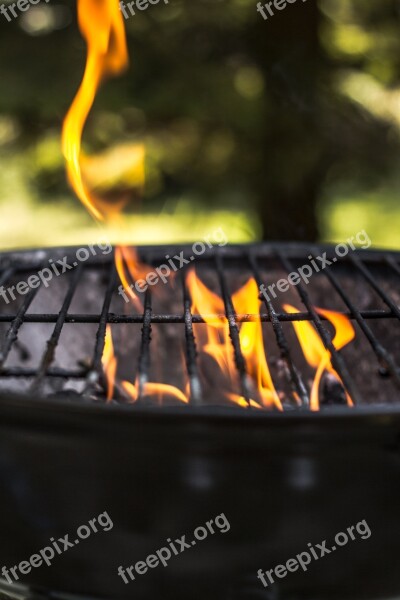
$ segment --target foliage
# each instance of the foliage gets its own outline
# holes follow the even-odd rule
[[[350,185],[356,198],[379,195],[380,202],[366,201],[370,214],[380,206],[397,206],[392,184],[400,156],[400,68],[399,3],[395,0],[326,0],[293,3],[265,22],[256,10],[257,0],[163,0],[125,21],[131,58],[130,70],[122,77],[104,84],[85,130],[85,148],[90,152],[102,152],[114,145],[145,141],[147,152],[147,181],[142,211],[156,213],[166,204],[175,207],[183,197],[203,211],[217,208],[251,215],[257,213],[261,226],[250,226],[255,236],[259,230],[265,237],[303,239],[340,234],[340,229],[329,225],[330,207],[345,196],[334,191]],[[53,2],[39,4],[10,23],[0,17],[0,154],[13,173],[0,190],[0,212],[24,189],[31,203],[63,203],[64,212],[80,210],[65,182],[63,162],[59,148],[59,135],[62,119],[81,79],[86,52],[76,24],[75,2]],[[354,232],[360,229],[355,219]]]

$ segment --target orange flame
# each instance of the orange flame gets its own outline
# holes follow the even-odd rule
[[[237,394],[231,393],[227,393],[227,397],[234,403],[243,408],[248,408],[249,404],[247,400],[244,397]],[[262,409],[262,406],[257,402],[251,399],[250,400],[250,406],[253,408]]]
[[[258,392],[265,407],[274,405],[282,411],[282,406],[278,395],[273,384],[266,358],[263,340],[262,326],[259,317],[261,303],[258,299],[259,291],[256,281],[252,278],[241,288],[232,297],[234,307],[237,314],[248,314],[257,315],[257,320],[242,323],[240,327],[240,339],[242,352],[246,360],[249,373],[256,383]]]
[[[116,160],[115,154],[101,158],[85,157],[81,149],[83,129],[100,85],[106,77],[120,74],[129,65],[124,24],[118,0],[78,0],[78,19],[80,30],[87,43],[87,57],[83,79],[63,123],[62,144],[69,180],[76,194],[92,216],[99,221],[118,213],[128,200],[123,199],[111,206],[93,192],[94,186],[87,183],[99,170],[104,171],[110,164],[112,171]],[[250,400],[251,405],[258,408],[264,406],[282,408],[280,400],[273,383],[265,356],[262,327],[259,317],[260,304],[256,282],[252,279],[232,296],[232,301],[237,314],[253,314],[253,321],[239,324],[239,338],[249,377],[256,387],[261,404],[254,399]],[[193,300],[192,311],[201,314],[206,322],[206,328],[199,337],[203,352],[213,357],[230,385],[237,375],[229,333],[229,328],[222,299],[211,291],[191,272],[188,276],[188,284]],[[311,406],[313,410],[318,410],[318,391],[321,378],[325,369],[339,378],[332,366],[330,357],[310,323],[293,323],[307,360],[317,369],[312,391]],[[140,312],[141,303],[129,279],[134,281],[146,276],[150,269],[140,264],[135,251],[129,248],[119,247],[115,252],[116,267],[125,291]],[[115,355],[110,325],[106,331],[105,345],[102,362],[107,379],[107,401],[112,399],[116,382],[117,360]],[[333,343],[338,350],[354,338],[354,330],[347,320],[336,313],[320,310],[336,328],[336,334]],[[186,403],[187,395],[172,385],[146,382],[141,392],[147,395],[169,396]],[[144,148],[140,145],[132,155],[135,171],[134,182],[144,184]],[[120,386],[134,403],[139,398],[139,385],[123,380]],[[229,391],[226,397],[240,406],[247,406],[246,399]],[[287,306],[288,312],[298,312],[293,307]]]
[[[234,377],[236,372],[229,341],[229,329],[227,320],[224,314],[224,304],[222,299],[207,288],[197,276],[192,269],[187,276],[187,283],[192,299],[192,313],[201,315],[208,326],[204,327],[198,327],[197,330],[200,345],[203,352],[212,356],[219,366],[220,369],[232,378]]]
[[[143,385],[143,395],[154,395],[169,396],[184,403],[188,403],[188,399],[186,395],[180,390],[174,386],[166,384],[148,382]],[[131,398],[133,402],[137,401],[139,395],[138,388],[138,384],[133,384],[127,381],[122,381],[122,387]]]
[[[122,72],[128,66],[128,56],[123,18],[119,9],[118,0],[78,0],[78,21],[81,32],[87,43],[87,57],[84,75],[81,84],[64,121],[62,135],[62,143],[63,153],[66,160],[68,178],[75,192],[92,216],[100,221],[104,220],[106,213],[110,214],[111,209],[88,189],[82,174],[82,162],[84,158],[81,151],[81,144],[82,132],[89,113],[91,109],[98,89],[101,83],[107,76],[116,75]],[[124,201],[113,207],[113,212],[119,212]]]
[[[144,183],[144,149],[143,145],[121,149],[117,153],[111,152],[101,157],[86,157],[81,150],[83,129],[100,85],[106,77],[120,74],[128,66],[128,57],[124,24],[118,0],[78,0],[78,21],[80,30],[87,44],[87,57],[83,78],[77,93],[64,120],[62,135],[62,150],[65,158],[68,178],[75,192],[83,204],[94,218],[100,221],[120,213],[128,198],[121,199],[112,205],[108,204],[90,190],[87,181],[92,181],[101,173],[105,173],[109,179],[120,166],[121,151],[126,161],[126,156],[131,156],[132,166],[129,177],[131,183],[141,187]],[[130,284],[129,279],[135,282],[148,274],[150,269],[140,263],[135,250],[127,247],[117,247],[115,254],[116,267],[125,292],[140,313],[143,307],[135,290],[134,283]],[[107,381],[107,401],[112,399],[116,383],[117,359],[115,355],[110,325],[107,327],[102,362]],[[142,392],[146,394],[158,394],[160,399],[164,396],[170,396],[182,402],[187,402],[187,397],[181,390],[169,385],[149,382],[144,384]],[[124,380],[118,388],[125,391],[134,402],[139,398],[138,386]]]
[[[136,250],[133,248],[121,246],[116,248],[115,253],[115,263],[120,280],[125,292],[138,312],[142,312],[142,305],[137,294],[134,291],[135,287],[134,282],[139,286],[141,278],[145,278],[151,269],[142,264],[139,259]],[[129,277],[132,279],[132,284],[129,283]]]
[[[253,320],[239,324],[239,337],[243,356],[245,359],[249,376],[255,385],[263,406],[275,406],[282,409],[279,397],[274,387],[267,363],[263,341],[262,326],[259,317],[259,312],[261,304],[258,299],[258,288],[254,279],[250,279],[247,283],[236,292],[232,297],[233,306],[237,314],[248,314],[253,316]],[[192,312],[202,315],[206,325],[197,328],[200,347],[203,352],[211,356],[219,366],[225,377],[230,383],[235,380],[237,373],[230,339],[228,322],[224,314],[224,304],[221,298],[206,287],[196,275],[194,271],[190,271],[187,277],[187,282],[192,298]],[[247,404],[246,400],[239,395],[228,392],[227,396],[230,400],[242,406]],[[252,399],[250,405],[260,407],[259,403]]]
[[[117,367],[117,361],[114,353],[114,349],[112,337],[111,328],[108,324],[106,330],[105,344],[102,359],[103,368],[106,375],[107,381],[107,401],[111,401],[113,397],[115,383],[115,379]]]
[[[318,411],[320,406],[319,397],[319,392],[320,384],[324,371],[327,371],[342,383],[340,377],[332,366],[330,353],[325,347],[322,341],[311,323],[307,321],[293,321],[292,323],[305,357],[310,366],[314,367],[316,371],[311,393],[310,406],[312,411]],[[324,309],[316,308],[317,312],[326,317],[335,329],[335,333],[332,343],[336,350],[340,350],[354,339],[355,335],[355,331],[350,321],[347,317],[336,312]],[[286,312],[292,314],[301,312],[294,307],[288,304],[284,304],[283,307]],[[354,406],[351,398],[346,390],[346,396],[349,406]]]
[[[102,359],[103,368],[107,381],[107,401],[112,401],[116,383],[117,359],[114,352],[114,346],[112,336],[111,327],[107,324],[105,346]],[[188,403],[188,398],[182,391],[174,386],[166,384],[150,382],[147,382],[143,385],[142,396],[153,395],[158,395],[161,402],[165,396],[173,398],[183,403]],[[137,381],[135,384],[125,380],[120,382],[119,388],[125,391],[130,398],[132,402],[136,402],[139,398],[139,386]]]

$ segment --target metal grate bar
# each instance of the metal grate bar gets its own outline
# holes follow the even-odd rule
[[[353,403],[356,405],[361,403],[358,390],[353,381],[348,371],[345,363],[342,357],[336,350],[332,343],[332,339],[328,332],[323,326],[322,322],[312,303],[306,290],[301,282],[296,287],[301,300],[304,304],[312,317],[312,321],[321,338],[326,349],[330,352],[332,365],[341,379],[344,386],[352,399]],[[289,259],[278,249],[277,254],[287,272],[290,273],[295,270],[293,265]]]
[[[400,370],[393,357],[380,343],[375,336],[369,326],[363,318],[361,313],[353,303],[343,289],[335,275],[329,270],[324,270],[325,275],[336,290],[354,317],[360,328],[368,340],[382,367],[390,372],[395,379],[396,383],[400,385]]]
[[[375,278],[371,273],[369,269],[362,263],[359,257],[351,255],[350,259],[352,263],[355,267],[363,276],[380,297],[383,301],[391,310],[394,316],[396,316],[400,321],[400,309],[390,297],[379,285]]]
[[[65,319],[65,323],[80,324],[99,324],[102,315],[88,314],[68,314]],[[112,324],[126,324],[143,323],[143,315],[138,314],[128,315],[121,315],[109,314],[107,318],[107,323]],[[56,323],[58,319],[58,314],[28,314],[24,316],[24,323]],[[152,314],[152,324],[175,323],[184,323],[184,316],[181,314]],[[312,316],[307,312],[295,313],[297,314],[276,313],[276,318],[281,322],[304,321],[308,321],[312,320]],[[378,310],[367,310],[365,311],[360,311],[360,315],[366,320],[387,319],[392,319],[393,315],[392,311]],[[259,319],[263,322],[270,322],[271,318],[266,312],[259,315],[247,315],[236,314],[236,322],[239,323]],[[206,323],[204,315],[192,314],[192,320],[194,324],[201,323]],[[0,315],[0,323],[12,322],[16,317],[16,315]],[[350,319],[355,319],[350,311],[338,311],[338,314],[345,316]],[[219,321],[227,316],[224,314],[212,316]],[[320,314],[320,320],[325,321],[329,319]]]
[[[284,333],[283,328],[278,318],[271,300],[262,297],[267,310],[281,355],[287,367],[290,378],[290,382],[293,390],[298,396],[303,406],[309,406],[309,396],[305,385],[300,374],[293,361],[291,355],[288,342]],[[248,259],[259,290],[262,282],[257,260],[251,249],[248,253]]]
[[[14,342],[17,340],[20,327],[24,322],[24,317],[26,312],[34,299],[40,288],[36,288],[31,290],[25,298],[23,302],[11,324],[6,334],[3,347],[0,352],[0,369],[2,368],[8,356]]]
[[[197,404],[201,403],[202,393],[200,381],[197,366],[197,355],[196,342],[193,327],[193,322],[191,310],[192,301],[186,284],[185,274],[182,271],[181,278],[183,293],[184,312],[186,349],[186,364],[189,377],[190,389],[190,403]]]
[[[237,324],[236,315],[228,288],[223,267],[223,261],[220,253],[215,253],[215,260],[217,272],[226,314],[224,315],[228,321],[230,336],[232,342],[236,367],[238,371],[242,396],[247,402],[250,408],[250,400],[252,395],[250,391],[249,379],[246,368],[246,364],[241,348],[239,330]]]
[[[63,378],[67,379],[71,378],[76,379],[84,379],[87,377],[88,371],[87,369],[78,371],[74,370],[69,370],[57,367],[48,369],[46,373],[46,377],[59,378]],[[11,367],[2,369],[0,374],[1,378],[17,378],[21,377],[26,378],[33,378],[37,376],[37,368],[32,368]]]
[[[76,269],[73,274],[65,297],[55,326],[51,336],[47,343],[47,347],[44,353],[35,379],[32,383],[31,388],[33,392],[37,392],[39,390],[43,380],[50,366],[54,359],[56,350],[65,321],[66,316],[83,271],[81,264]]]
[[[138,363],[138,401],[144,397],[145,387],[149,380],[150,360],[150,346],[152,338],[152,301],[150,289],[147,288],[144,299],[143,326],[141,332],[142,334],[140,351]]]
[[[105,346],[106,328],[109,321],[109,310],[114,290],[115,290],[117,278],[117,274],[114,262],[111,262],[109,269],[109,278],[105,296],[99,321],[99,326],[96,335],[96,339],[92,363],[87,375],[84,393],[87,396],[92,386],[96,384],[103,375],[102,365],[101,362]]]

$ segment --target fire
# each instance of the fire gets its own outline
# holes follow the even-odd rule
[[[228,399],[232,401],[234,403],[243,408],[248,408],[249,404],[247,400],[243,397],[237,394],[231,393],[227,393],[227,395]],[[250,400],[250,406],[253,408],[262,409],[262,406],[257,402],[251,399]]]
[[[305,357],[310,366],[316,369],[316,373],[312,387],[311,396],[311,409],[315,411],[319,410],[320,405],[319,398],[319,390],[322,377],[325,371],[329,373],[342,383],[340,377],[332,366],[330,353],[324,346],[322,341],[311,323],[307,321],[293,321],[293,326]],[[326,317],[328,321],[332,324],[335,330],[335,334],[332,343],[336,350],[340,350],[354,339],[355,335],[355,331],[349,319],[343,315],[336,312],[324,309],[316,308],[317,312]],[[284,304],[283,307],[286,312],[291,314],[300,312],[296,308],[288,304]],[[346,392],[347,401],[350,407],[354,405],[348,393]]]
[[[151,269],[141,263],[138,257],[136,250],[133,248],[120,246],[115,249],[115,262],[118,274],[126,294],[138,312],[142,312],[142,304],[135,290],[134,282],[138,282],[141,278],[145,278]],[[130,278],[133,283],[128,283]]]
[[[140,396],[159,396],[160,403],[165,397],[169,397],[183,403],[188,403],[188,397],[178,388],[174,386],[166,384],[151,382],[144,383],[140,394],[138,381],[134,384],[126,380],[118,381],[118,389],[125,392],[126,396],[130,399],[132,403],[136,402]],[[116,384],[116,374],[118,362],[114,352],[114,347],[111,328],[108,324],[106,331],[105,346],[102,359],[103,368],[107,379],[107,401],[111,401],[114,395]]]
[[[87,43],[87,57],[83,79],[63,123],[62,146],[69,180],[76,194],[92,216],[99,221],[105,221],[120,213],[128,198],[122,196],[116,204],[110,205],[93,191],[99,187],[93,184],[99,173],[107,176],[108,180],[113,179],[116,167],[121,168],[120,154],[111,152],[101,157],[86,157],[82,150],[82,136],[84,127],[101,83],[108,77],[121,74],[128,64],[128,56],[124,24],[118,0],[78,0],[78,21],[81,32]],[[232,297],[233,307],[237,314],[251,315],[251,319],[238,325],[240,346],[246,365],[248,379],[254,386],[254,397],[248,400],[231,390],[238,376],[223,300],[206,287],[192,270],[187,279],[192,299],[192,312],[202,315],[206,324],[196,326],[198,341],[202,353],[211,357],[222,374],[226,397],[234,404],[245,407],[250,405],[256,408],[273,407],[282,410],[281,402],[271,377],[265,353],[258,295],[259,290],[255,280],[250,278]],[[167,383],[118,381],[117,376],[118,363],[114,348],[111,327],[107,325],[102,363],[107,382],[106,400],[111,402],[116,388],[133,403],[146,396],[157,396],[160,403],[167,397],[186,404],[188,400],[188,384],[185,385],[186,393]],[[316,411],[319,407],[318,392],[324,370],[339,378],[332,366],[330,356],[310,323],[295,321],[294,326],[307,360],[316,370],[311,397],[311,408]],[[136,291],[140,282],[149,272],[149,268],[141,264],[134,249],[119,246],[115,253],[116,267],[125,292],[138,312],[142,312],[142,304]],[[333,344],[338,350],[354,339],[354,329],[346,318],[333,312],[320,309],[319,313],[325,315],[335,328],[336,332]],[[142,144],[124,151],[125,160],[132,158],[130,181],[138,185],[144,185],[144,148]],[[298,312],[288,304],[285,309],[289,312]]]
[[[196,326],[196,331],[201,351],[214,359],[225,377],[228,390],[237,377],[237,373],[229,331],[229,326],[226,318],[223,300],[205,286],[192,270],[188,273],[187,282],[192,299],[192,313],[199,314],[203,317],[205,324]],[[259,318],[260,303],[258,299],[258,288],[255,279],[251,279],[232,296],[233,305],[237,314],[249,314],[253,316],[252,321],[241,323],[239,327],[239,336],[242,353],[245,359],[249,376],[256,388],[259,399],[263,407],[270,407],[274,405],[282,410],[281,402],[273,384],[267,363],[264,346],[261,322]],[[228,399],[242,406],[248,405],[245,399],[229,390],[225,395]],[[250,405],[260,408],[260,403],[254,399],[250,399]]]
[[[115,379],[117,367],[117,361],[114,353],[114,349],[111,330],[111,328],[108,324],[106,331],[105,344],[102,359],[103,368],[107,379],[107,401],[111,401],[113,397],[114,391]]]
[[[246,360],[249,374],[255,382],[264,407],[274,405],[282,411],[281,402],[273,384],[266,358],[263,340],[262,325],[258,316],[260,311],[261,302],[258,300],[259,290],[256,282],[253,277],[241,288],[232,297],[234,307],[237,314],[248,314],[257,315],[257,320],[242,323],[240,329],[240,339],[242,352]]]
[[[119,9],[119,4],[117,0],[78,0],[78,21],[81,32],[87,43],[87,59],[83,79],[64,121],[62,135],[62,148],[66,162],[68,178],[76,194],[93,217],[98,220],[103,221],[105,216],[120,211],[124,202],[122,201],[112,208],[90,191],[84,180],[82,169],[85,161],[81,148],[82,132],[96,95],[99,86],[106,77],[120,74],[128,66],[128,56],[123,18]],[[136,158],[138,172],[143,172],[143,152],[139,152]]]
[[[118,0],[78,0],[78,21],[80,30],[87,44],[87,57],[83,78],[77,93],[64,120],[62,135],[62,148],[65,159],[68,178],[76,194],[92,216],[99,221],[109,220],[120,213],[128,198],[122,198],[115,204],[107,203],[93,192],[94,185],[89,186],[88,181],[93,182],[99,175],[105,175],[110,179],[121,166],[121,151],[126,162],[128,152],[131,161],[129,173],[130,180],[137,186],[144,186],[144,145],[138,145],[94,157],[86,157],[81,149],[83,129],[99,88],[106,77],[119,75],[128,65],[128,56],[124,24]],[[148,274],[149,269],[140,263],[135,250],[125,247],[117,247],[115,254],[116,267],[125,292],[138,311],[142,311],[142,305],[135,291],[135,282]],[[102,362],[107,381],[107,401],[112,400],[116,384],[117,361],[110,327],[107,326]],[[178,389],[166,384],[146,382],[140,392],[146,395],[170,396],[182,402],[187,402],[187,396]],[[139,398],[139,386],[123,380],[119,385],[119,389],[124,390],[133,402]]]
[[[158,395],[161,399],[165,396],[169,396],[184,403],[188,403],[188,398],[183,392],[174,386],[165,384],[146,382],[143,387],[143,395],[146,396]],[[122,381],[122,387],[131,398],[133,402],[137,401],[139,395],[138,388],[138,384],[133,384],[127,381]]]
[[[229,329],[227,321],[224,315],[224,304],[221,298],[208,289],[196,275],[192,269],[188,274],[187,279],[187,283],[192,299],[192,305],[191,309],[193,314],[201,314],[207,325],[205,329],[201,327],[196,328],[201,348],[203,352],[212,356],[219,366],[220,369],[228,374],[230,378],[234,377],[236,372],[235,366],[231,355],[231,351],[229,339]]]

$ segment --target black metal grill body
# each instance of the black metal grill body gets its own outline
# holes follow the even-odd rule
[[[72,541],[77,527],[106,510],[114,522],[113,530],[95,534],[55,559],[51,567],[34,568],[24,581],[38,593],[42,589],[91,598],[179,598],[211,599],[268,598],[256,576],[258,568],[270,569],[325,539],[332,541],[336,533],[366,518],[373,534],[369,540],[356,541],[311,565],[308,571],[290,574],[280,585],[280,598],[393,598],[399,593],[400,525],[398,510],[400,499],[400,415],[398,411],[349,415],[343,408],[312,415],[248,415],[233,411],[192,410],[140,411],[123,407],[87,406],[9,398],[0,402],[1,481],[0,511],[1,563],[10,568],[49,544],[50,537],[57,539],[70,532]],[[171,560],[166,568],[159,566],[126,586],[117,575],[118,565],[131,566],[185,533],[190,541],[195,528],[223,512],[231,524],[230,532],[215,534]]]
[[[395,391],[385,404],[364,403],[361,396],[355,409],[333,407],[311,414],[307,407],[278,414],[266,411],[212,406],[212,397],[177,408],[116,405],[64,398],[61,392],[44,399],[33,387],[27,394],[15,396],[6,390],[5,382],[16,378],[35,382],[39,378],[57,380],[61,375],[93,384],[100,367],[106,322],[142,329],[141,335],[146,335],[145,316],[110,313],[110,306],[115,280],[111,277],[100,314],[78,314],[65,310],[55,314],[28,313],[29,301],[23,302],[17,314],[3,312],[0,320],[10,324],[2,357],[13,347],[23,324],[49,322],[62,327],[69,323],[74,327],[91,320],[97,327],[92,362],[80,371],[54,366],[50,359],[39,368],[3,365],[0,405],[0,537],[8,543],[0,545],[1,565],[13,566],[46,546],[51,537],[60,538],[106,510],[114,522],[113,530],[96,534],[54,560],[52,566],[33,569],[23,582],[39,597],[50,589],[66,597],[70,594],[90,598],[182,598],[230,600],[268,598],[256,576],[258,568],[269,569],[307,549],[307,542],[317,544],[365,518],[373,533],[369,540],[354,542],[311,565],[306,573],[290,573],[278,588],[282,598],[390,598],[400,593],[400,581],[396,569],[400,559],[400,412]],[[371,366],[371,382],[380,373],[396,385],[396,367],[393,350],[398,341],[396,303],[382,287],[384,307],[357,307],[346,295],[348,314],[360,327],[359,335],[367,337],[377,365]],[[190,536],[195,528],[223,512],[232,526],[227,534],[215,534],[172,560],[167,568],[160,566],[126,586],[117,575],[117,567],[135,564],[164,545],[167,538]],[[303,392],[303,382],[281,323],[293,319],[268,302],[261,318],[273,329],[293,388]],[[298,256],[299,246],[221,249],[221,260],[250,265],[258,279],[257,264],[284,251],[283,262]],[[361,275],[371,285],[377,283],[372,268],[383,266],[397,273],[399,255],[374,252],[360,255]],[[188,313],[188,302],[180,314],[157,314],[150,310],[150,323],[179,323],[190,345],[190,323],[201,319]],[[386,347],[368,328],[371,321],[390,321],[394,347]],[[344,383],[351,388],[356,369],[338,353],[337,367]],[[306,310],[295,318],[315,320],[313,295],[305,286],[300,295]],[[191,357],[186,359],[191,383],[197,377]],[[112,270],[110,257],[98,262],[98,269]],[[230,314],[232,328],[245,316]],[[156,249],[160,257],[177,249]],[[230,304],[227,284],[224,293],[228,313]],[[319,331],[326,325],[323,318],[315,323]],[[214,261],[213,255],[201,260]]]

